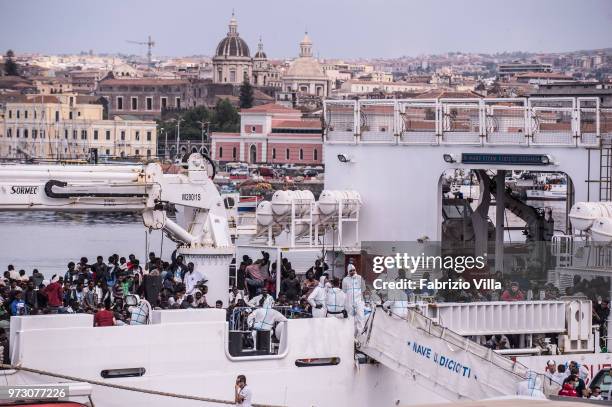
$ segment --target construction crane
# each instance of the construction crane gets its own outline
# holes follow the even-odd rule
[[[148,66],[151,67],[152,65],[152,49],[155,45],[155,43],[152,39],[150,35],[149,34],[147,42],[138,41],[126,40],[129,44],[130,43],[141,45],[146,45],[148,48],[147,54]]]

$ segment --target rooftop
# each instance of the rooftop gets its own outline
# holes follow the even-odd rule
[[[259,105],[248,109],[242,109],[240,113],[288,113],[301,114],[299,110],[294,109],[283,106],[279,104],[271,103]]]
[[[321,129],[321,121],[316,119],[307,119],[303,120],[272,120],[272,127],[275,128],[300,129]]]
[[[102,79],[99,84],[108,85],[136,85],[145,86],[149,85],[151,86],[158,85],[156,86],[165,85],[175,85],[186,84],[190,81],[183,79],[173,79],[151,78],[128,78],[126,79]]]

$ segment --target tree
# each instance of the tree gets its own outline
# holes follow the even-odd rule
[[[240,116],[239,116],[238,112],[228,99],[224,99],[218,101],[215,107],[215,113],[213,117],[211,129],[215,131],[231,132],[235,132],[239,131]]]
[[[18,70],[18,66],[13,59],[14,57],[14,53],[12,50],[8,50],[5,55],[4,70],[6,75],[9,76],[17,76],[19,75]]]
[[[240,87],[240,108],[246,109],[247,108],[252,108],[254,99],[253,94],[253,88],[246,78]]]

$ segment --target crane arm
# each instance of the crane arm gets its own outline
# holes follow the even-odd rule
[[[177,174],[163,174],[160,164],[120,166],[18,165],[0,165],[0,210],[100,211],[137,212],[142,214],[145,226],[154,229],[163,229],[175,240],[186,245],[231,246],[224,205],[216,187],[208,176],[207,162],[196,153],[189,158],[187,171]],[[188,224],[182,227],[167,217],[166,210],[171,207],[180,208],[191,213]]]

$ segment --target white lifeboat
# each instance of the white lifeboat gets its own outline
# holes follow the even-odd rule
[[[612,202],[578,202],[572,206],[569,216],[573,228],[581,231],[588,230],[593,224],[596,219],[601,218],[612,218]]]
[[[318,205],[320,213],[327,216],[334,215],[338,215],[340,211],[340,203],[342,203],[342,217],[348,217],[354,214],[361,207],[361,198],[359,192],[352,190],[324,190],[319,197]]]
[[[315,200],[312,192],[308,190],[285,190],[287,191],[279,190],[274,193],[271,200],[272,210],[275,215],[282,216],[290,214],[292,205],[292,203],[295,207],[295,216],[301,216],[308,212],[312,203]]]
[[[591,227],[591,236],[593,241],[600,242],[608,242],[612,241],[612,218],[608,217],[604,218],[597,218],[593,223]]]
[[[272,203],[269,201],[263,201],[258,204],[256,212],[257,219],[257,223],[262,226],[268,226],[272,224],[274,220],[274,215],[272,209]]]

